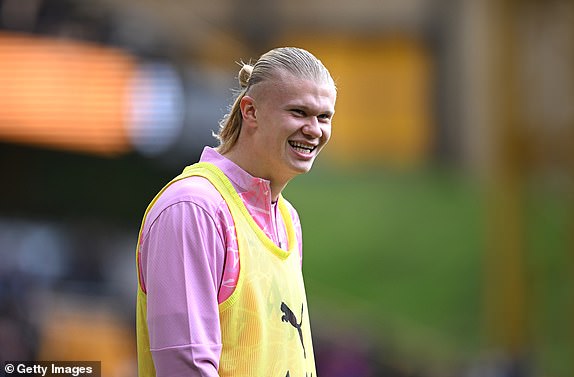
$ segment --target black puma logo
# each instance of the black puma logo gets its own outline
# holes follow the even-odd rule
[[[301,316],[301,322],[297,323],[297,319],[295,315],[289,307],[283,301],[281,304],[281,310],[284,314],[281,319],[283,322],[287,322],[289,323],[298,330],[299,335],[303,349],[304,353],[304,358],[306,358],[306,353],[305,346],[303,340],[303,336],[301,327],[302,323],[303,309],[303,305],[302,303]]]
[[[285,377],[290,377],[290,372],[288,371]],[[313,374],[311,373],[310,377],[313,377]],[[309,377],[307,373],[306,372],[306,377]]]

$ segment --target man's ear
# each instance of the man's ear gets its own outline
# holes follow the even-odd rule
[[[256,123],[256,106],[255,101],[252,97],[245,95],[240,101],[240,109],[243,119],[243,123],[252,124]]]

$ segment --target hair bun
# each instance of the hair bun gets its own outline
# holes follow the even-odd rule
[[[242,68],[240,70],[238,75],[238,79],[239,83],[242,88],[247,88],[249,80],[251,76],[254,67],[248,64],[243,64]]]

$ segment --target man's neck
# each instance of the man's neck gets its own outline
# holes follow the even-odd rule
[[[223,155],[253,177],[261,178],[270,181],[271,197],[272,202],[276,202],[278,200],[279,196],[288,183],[288,179],[283,180],[273,177],[269,174],[262,171],[258,162],[247,156],[252,156],[246,153],[241,153],[240,147],[236,146],[234,148]]]

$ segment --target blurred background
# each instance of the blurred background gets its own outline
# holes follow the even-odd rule
[[[323,61],[337,81],[339,92],[332,140],[311,174],[294,179],[284,194],[299,210],[304,230],[305,270],[319,377],[530,376],[566,377],[574,374],[574,2],[566,0],[356,0],[352,1],[300,0],[189,1],[177,0],[0,0],[0,360],[102,360],[103,376],[136,377],[134,314],[136,284],[135,247],[142,214],[155,193],[185,166],[197,161],[203,146],[217,144],[211,135],[233,98],[238,65],[276,46],[306,47]]]

